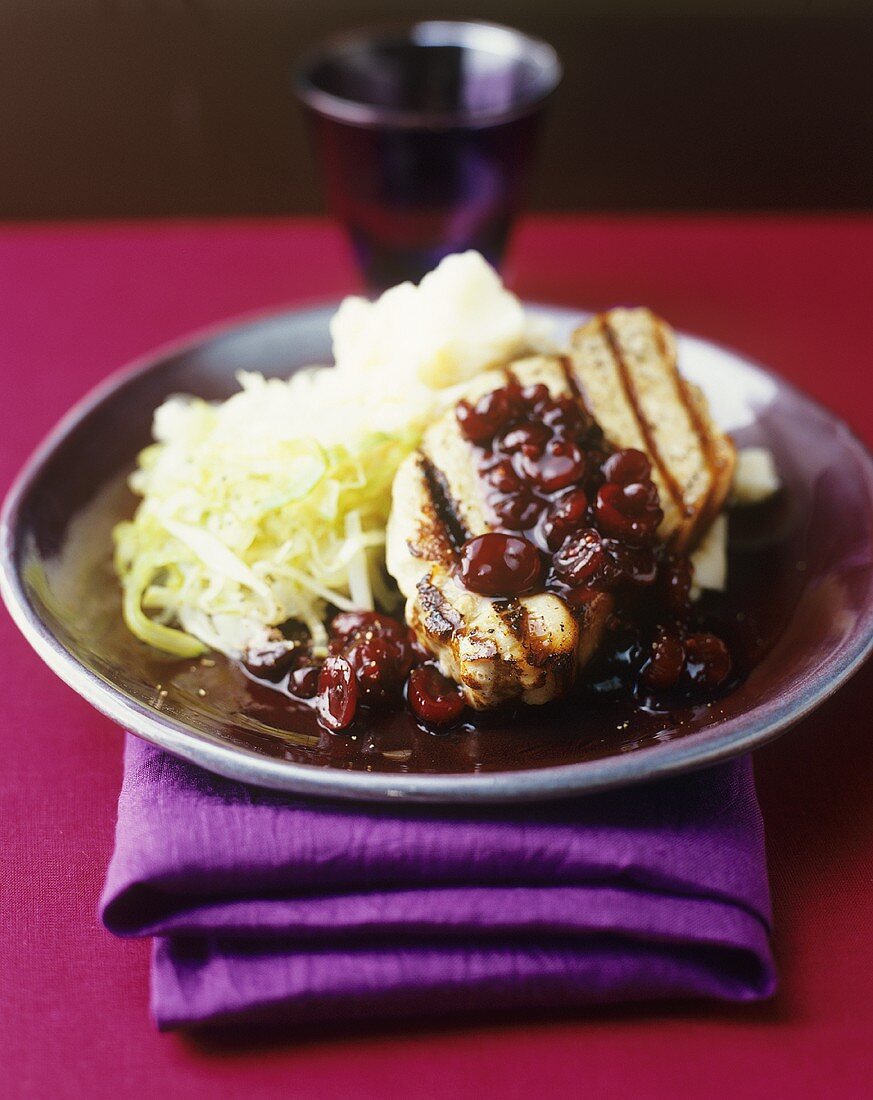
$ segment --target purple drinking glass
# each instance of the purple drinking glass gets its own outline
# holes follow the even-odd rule
[[[407,279],[417,281],[445,255],[474,247],[496,266],[500,262],[513,220],[520,208],[544,107],[561,78],[561,66],[555,51],[547,44],[509,28],[489,23],[434,21],[404,27],[352,32],[328,41],[301,60],[295,85],[308,115],[327,190],[329,205],[347,226],[368,286],[374,291]]]

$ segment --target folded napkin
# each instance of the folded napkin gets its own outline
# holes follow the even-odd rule
[[[768,937],[770,917],[762,829],[748,758],[660,783],[555,803],[476,809],[368,805],[300,800],[218,778],[128,736],[115,846],[100,907],[106,927],[119,935],[156,936],[152,975],[152,1010],[161,1029],[237,1020],[340,1021],[582,1004],[691,995],[741,1001],[767,997],[776,984]]]

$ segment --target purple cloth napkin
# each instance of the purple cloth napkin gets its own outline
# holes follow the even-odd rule
[[[120,935],[155,936],[151,1007],[161,1029],[236,1020],[332,1021],[445,1014],[500,1008],[553,1007],[690,995],[741,1001],[768,997],[776,982],[768,938],[770,914],[761,822],[748,758],[652,785],[564,802],[483,810],[341,804],[296,799],[217,778],[128,736],[115,846],[100,907],[106,927]]]

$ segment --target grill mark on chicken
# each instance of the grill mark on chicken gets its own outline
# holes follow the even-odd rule
[[[525,632],[526,622],[526,615],[524,609],[516,598],[501,601],[496,601],[494,607],[512,637],[517,641],[522,648],[526,648],[526,636]]]
[[[557,686],[556,693],[559,697],[571,686],[573,678],[574,660],[567,652],[553,657],[545,656],[541,653],[535,653],[529,648],[528,652],[532,663],[539,665],[545,664],[546,660],[550,660],[550,671]]]
[[[569,657],[555,653],[551,645],[543,645],[540,639],[530,629],[528,608],[517,600],[517,610],[512,608],[512,614],[516,614],[518,622],[516,633],[523,648],[527,659],[531,666],[540,669],[548,666],[549,671],[555,676],[557,683],[561,684],[565,682],[568,670],[572,662]],[[563,623],[560,632],[564,633]]]
[[[606,318],[602,316],[597,319],[600,330],[615,360],[623,389],[639,426],[648,453],[672,499],[683,515],[688,515],[688,507],[683,494],[668,466],[664,462],[655,441],[651,426],[642,411],[620,344]]]
[[[436,517],[441,523],[448,537],[456,558],[462,545],[471,537],[462,519],[458,508],[452,497],[444,474],[424,453],[420,453],[420,462],[428,494]]]
[[[503,621],[515,632],[517,627],[524,617],[524,612],[522,607],[516,598],[497,601],[495,605]]]
[[[422,614],[422,622],[427,632],[441,638],[451,637],[454,631],[461,629],[465,625],[462,617],[437,587],[431,583],[431,574],[418,581],[417,588]]]

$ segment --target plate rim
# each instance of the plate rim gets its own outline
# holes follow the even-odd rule
[[[292,794],[381,802],[476,803],[488,804],[559,799],[657,780],[727,760],[773,740],[814,710],[845,683],[873,652],[873,601],[864,608],[857,639],[835,666],[817,670],[810,690],[768,707],[758,720],[726,740],[717,723],[686,738],[593,760],[532,769],[469,774],[392,774],[349,771],[265,756],[195,734],[168,715],[155,716],[148,707],[125,694],[113,683],[80,663],[48,628],[28,600],[16,565],[17,521],[23,499],[53,453],[89,413],[117,391],[174,356],[240,330],[282,318],[330,316],[339,303],[332,301],[258,310],[203,327],[183,337],[163,343],[111,373],[76,402],[40,442],[14,479],[0,511],[0,593],[13,621],[44,663],[93,707],[125,729],[183,759],[230,779]],[[829,422],[858,460],[869,498],[873,503],[873,453],[841,417],[746,354],[720,343],[682,331],[680,337],[730,355],[745,367],[788,390]],[[589,312],[572,307],[525,301],[525,309],[545,311],[564,320],[584,318]],[[724,724],[743,722],[741,715]]]

